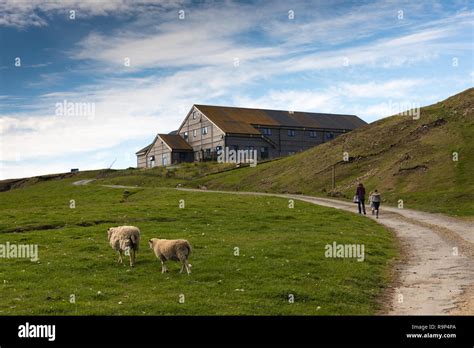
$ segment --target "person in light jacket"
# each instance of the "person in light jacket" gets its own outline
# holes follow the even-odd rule
[[[357,196],[358,210],[360,215],[361,213],[362,215],[362,210],[365,216],[366,212],[365,207],[365,189],[362,183],[359,183],[357,187],[355,195]]]
[[[370,198],[370,199],[372,203],[376,214],[376,218],[378,219],[379,213],[379,209],[381,201],[381,196],[377,189],[375,189]]]

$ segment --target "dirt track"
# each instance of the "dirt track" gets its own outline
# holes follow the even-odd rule
[[[402,247],[402,259],[396,268],[398,280],[386,314],[413,315],[474,314],[474,244],[474,227],[468,223],[451,217],[412,210],[382,207],[380,217],[377,222],[391,229],[396,235]],[[235,192],[187,189],[179,189],[184,190],[203,192],[218,192],[230,194],[268,195],[299,200],[356,213],[356,207],[353,203],[349,203],[337,200],[308,196],[285,194],[272,194],[249,192]],[[368,218],[375,219],[369,213]]]

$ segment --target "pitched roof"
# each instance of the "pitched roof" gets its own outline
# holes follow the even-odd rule
[[[253,125],[303,128],[338,129],[351,130],[357,128],[366,124],[366,122],[354,115],[329,114],[321,113],[299,112],[292,112],[281,110],[256,109],[222,106],[202,105],[193,105],[199,110],[222,130],[227,133],[252,134],[261,134]]]
[[[172,150],[189,151],[193,151],[193,149],[180,135],[172,134],[158,134],[158,138],[159,136]]]
[[[136,152],[136,154],[146,153],[150,148],[153,144],[154,143],[150,144]]]

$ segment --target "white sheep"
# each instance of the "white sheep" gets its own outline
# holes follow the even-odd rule
[[[122,264],[123,260],[122,257],[124,252],[128,251],[130,259],[130,266],[133,267],[135,263],[136,257],[136,253],[139,249],[140,237],[140,231],[137,227],[133,226],[120,226],[109,228],[107,232],[108,234],[108,239],[111,247],[119,253],[119,257],[118,262]]]
[[[180,261],[182,265],[180,272],[181,274],[185,268],[188,275],[191,273],[191,264],[188,263],[188,258],[191,253],[192,249],[190,243],[186,240],[181,239],[175,240],[171,240],[154,238],[149,240],[149,244],[150,248],[154,250],[156,257],[160,259],[162,266],[162,273],[168,272],[165,262],[169,260]]]

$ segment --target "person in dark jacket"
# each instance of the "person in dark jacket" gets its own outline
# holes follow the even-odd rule
[[[365,189],[362,183],[359,183],[357,187],[355,195],[357,196],[358,210],[360,215],[361,213],[362,215],[362,210],[365,216],[366,212],[365,207]]]

